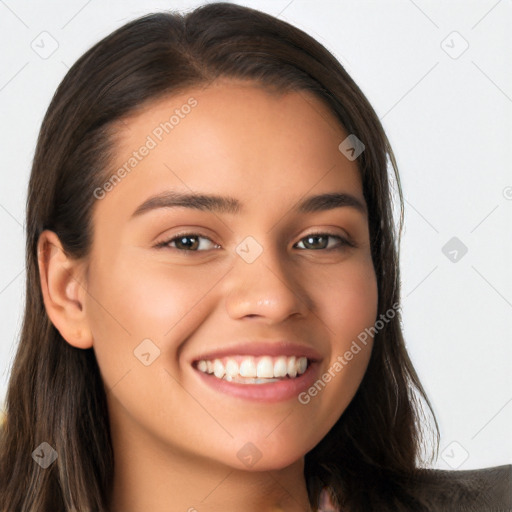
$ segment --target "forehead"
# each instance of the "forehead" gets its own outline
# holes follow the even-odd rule
[[[109,176],[124,166],[123,179],[107,197],[108,203],[118,209],[147,196],[171,189],[186,191],[211,192],[236,196],[243,202],[265,197],[270,201],[298,198],[316,187],[318,192],[335,188],[362,195],[360,177],[356,162],[348,160],[337,148],[348,134],[325,104],[313,94],[306,91],[293,91],[279,94],[249,83],[223,80],[204,88],[195,88],[149,103],[118,123],[116,129],[116,157]],[[140,155],[142,147],[151,148]]]

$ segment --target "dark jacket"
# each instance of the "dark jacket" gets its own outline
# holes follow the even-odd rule
[[[420,503],[431,512],[512,512],[512,464],[473,470],[459,470],[455,471],[427,469],[421,471],[422,475],[421,483],[414,493]],[[325,489],[320,498],[319,507],[319,512],[339,512],[338,508],[334,506]]]
[[[451,471],[447,470],[425,470],[425,474],[429,475],[421,489],[421,495],[426,504],[430,506],[433,512],[512,512],[512,464],[480,469]]]

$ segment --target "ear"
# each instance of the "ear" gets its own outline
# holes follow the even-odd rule
[[[53,231],[45,230],[40,235],[37,246],[40,281],[45,307],[50,320],[66,341],[72,346],[83,349],[91,348],[93,344],[91,332],[88,325],[85,308],[86,284],[85,280],[84,263],[70,258],[65,253],[58,237]]]

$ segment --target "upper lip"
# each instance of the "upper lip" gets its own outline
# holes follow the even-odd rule
[[[267,355],[276,357],[281,356],[291,356],[306,357],[313,362],[321,360],[321,355],[312,347],[284,340],[278,340],[276,341],[249,341],[244,343],[236,344],[222,348],[206,352],[206,351],[193,358],[192,362],[196,362],[200,360],[213,360],[236,355],[259,356]]]

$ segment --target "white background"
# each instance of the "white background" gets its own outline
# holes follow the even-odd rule
[[[441,428],[441,455],[434,467],[466,469],[512,463],[512,368],[511,357],[512,269],[512,66],[512,0],[452,1],[397,0],[393,1],[257,0],[242,3],[277,16],[305,30],[332,51],[366,94],[383,123],[398,159],[405,201],[405,230],[401,247],[401,260],[404,330],[409,352],[434,406]],[[25,280],[24,261],[24,225],[26,189],[38,131],[51,97],[70,66],[93,44],[129,20],[152,11],[167,9],[189,10],[201,3],[190,1],[110,1],[87,0],[34,2],[2,0],[0,4],[0,109],[0,238],[0,402],[4,397],[22,318]],[[441,249],[454,236],[469,249],[457,262],[452,262]],[[31,48],[41,44],[44,30],[58,43],[57,51],[44,60]]]

